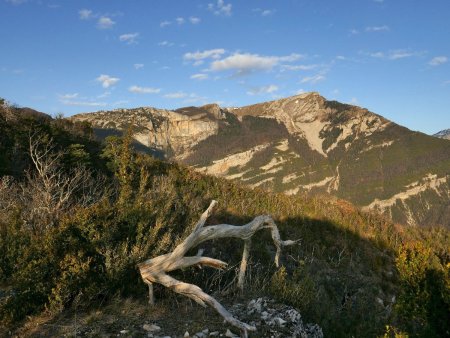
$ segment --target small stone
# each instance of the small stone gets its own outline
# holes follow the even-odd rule
[[[190,337],[190,335],[188,331],[185,332],[183,337],[186,338]]]
[[[157,325],[153,324],[144,324],[143,327],[144,330],[150,332],[154,332],[162,330],[160,329],[162,328]]]
[[[275,317],[277,318],[274,318],[274,322],[279,326],[284,326],[286,322],[286,321],[279,317]]]
[[[198,332],[194,335],[199,338],[204,338],[204,334],[202,332]]]
[[[382,299],[378,297],[376,297],[376,299],[377,303],[378,303],[382,306],[384,306],[384,303]]]
[[[209,336],[219,336],[220,332],[219,334],[219,331],[214,331],[210,333],[209,332]]]
[[[130,331],[128,330],[122,330],[121,329],[120,334],[126,334]]]
[[[202,333],[205,335],[208,335],[209,331],[209,329],[207,328],[203,330],[202,329]]]
[[[231,337],[231,338],[235,337],[239,337],[236,335],[228,329],[227,330],[225,334],[226,337]]]

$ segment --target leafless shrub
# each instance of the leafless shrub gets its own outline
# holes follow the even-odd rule
[[[27,171],[23,182],[15,183],[11,178],[5,177],[0,180],[0,209],[5,210],[10,210],[15,206],[20,209],[23,220],[26,226],[35,230],[42,230],[56,225],[61,216],[75,206],[85,207],[94,203],[105,196],[107,189],[106,178],[99,176],[95,178],[92,171],[80,165],[66,170],[62,164],[62,159],[66,153],[56,149],[52,139],[48,139],[45,134],[33,133],[29,137],[29,152],[34,168]]]

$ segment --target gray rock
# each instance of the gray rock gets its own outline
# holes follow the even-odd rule
[[[236,337],[240,337],[236,335],[228,329],[227,330],[225,334],[226,337],[232,337],[230,338]]]
[[[277,338],[291,337],[312,338],[323,338],[323,333],[321,328],[315,324],[304,324],[302,320],[301,315],[295,308],[284,304],[280,304],[266,297],[251,300],[246,306],[243,304],[235,304],[230,310],[235,316],[241,320],[257,327],[257,331],[254,336],[258,336],[258,332],[265,331],[270,333],[270,337]]]
[[[159,325],[151,324],[144,324],[143,327],[144,330],[150,332],[156,332],[161,330],[161,327],[157,326]]]

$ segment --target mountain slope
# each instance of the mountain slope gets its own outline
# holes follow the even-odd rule
[[[239,181],[252,187],[259,187],[289,194],[304,192],[315,194],[329,193],[348,200],[366,209],[378,210],[390,216],[394,221],[411,225],[450,225],[450,145],[447,141],[411,131],[365,109],[332,101],[328,101],[317,93],[307,93],[283,99],[239,108],[222,109],[216,105],[183,108],[173,111],[143,108],[77,115],[71,119],[89,121],[102,132],[126,129],[130,124],[136,132],[135,139],[150,149],[187,164],[199,171]]]

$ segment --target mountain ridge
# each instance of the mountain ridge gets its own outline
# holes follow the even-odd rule
[[[187,164],[202,172],[231,179],[252,187],[258,187],[289,194],[303,192],[313,194],[332,194],[348,200],[365,209],[375,209],[389,216],[395,221],[412,225],[450,225],[450,146],[443,140],[412,131],[366,109],[325,99],[317,91],[242,107],[222,108],[214,104],[198,107],[180,108],[172,111],[146,107],[75,115],[69,119],[90,122],[97,131],[122,131],[132,125],[136,140],[148,149],[167,158]]]

